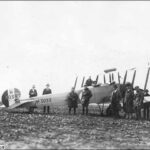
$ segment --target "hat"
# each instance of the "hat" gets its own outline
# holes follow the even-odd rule
[[[70,89],[75,90],[75,88],[73,87]]]
[[[130,82],[127,82],[126,85],[128,87],[132,85]]]
[[[145,92],[149,92],[148,88],[147,90],[146,88]]]
[[[112,86],[115,88],[117,88],[117,85],[115,84]]]
[[[47,82],[46,86],[50,86]]]
[[[135,86],[135,89],[139,89],[139,86]]]

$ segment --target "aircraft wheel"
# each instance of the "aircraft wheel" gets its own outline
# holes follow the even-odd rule
[[[34,111],[34,107],[30,107],[29,109],[29,113],[33,113]]]

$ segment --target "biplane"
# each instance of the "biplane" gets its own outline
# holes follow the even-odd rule
[[[54,106],[63,106],[67,105],[67,103],[66,98],[69,92],[67,92],[56,94],[49,94],[41,96],[34,97],[25,99],[20,99],[21,92],[16,88],[12,89],[10,89],[5,91],[2,96],[1,101],[6,110],[11,110],[19,108],[26,108],[30,113],[34,112],[34,109],[39,108],[39,109],[43,109],[43,112],[45,112],[49,113],[50,109]],[[117,77],[118,81],[116,82],[114,79],[114,72],[116,72],[118,70],[115,68],[113,68],[111,69],[104,70],[103,79],[103,83],[99,84],[98,83],[99,75],[96,76],[96,79],[91,86],[87,87],[91,90],[93,96],[92,97],[90,100],[90,103],[96,103],[99,108],[101,112],[102,113],[104,106],[104,104],[110,104],[110,97],[113,90],[113,86],[114,82],[116,85],[117,83],[120,88],[120,89],[122,96],[123,97],[125,93],[125,88],[128,71],[127,69],[126,71],[123,80],[122,84],[120,80],[121,77],[118,71]],[[80,98],[81,98],[81,93],[83,89],[84,85],[85,78],[84,76],[82,80],[81,87],[78,89],[76,89],[77,81],[78,81],[78,77],[76,77],[74,85],[75,90]],[[144,92],[146,90],[147,84],[148,81],[150,68],[148,68],[146,79],[144,87]],[[133,77],[131,83],[133,87],[134,85],[134,83],[136,74],[136,70],[134,69]],[[106,75],[107,73],[109,76],[109,84],[106,80],[105,74]]]

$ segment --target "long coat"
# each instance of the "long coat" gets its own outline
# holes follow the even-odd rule
[[[29,97],[36,97],[37,95],[37,90],[35,89],[33,90],[32,88],[29,92]]]
[[[127,89],[125,95],[125,111],[128,113],[132,113],[133,111],[133,106],[134,94],[133,90],[129,89]]]
[[[43,95],[47,94],[51,94],[52,92],[50,88],[47,89],[46,87],[43,91]]]
[[[70,108],[77,108],[78,106],[78,98],[79,100],[78,94],[74,92],[70,92],[67,97],[67,101],[69,109]]]
[[[143,105],[144,95],[142,91],[140,91],[135,94],[134,107],[140,109],[141,109]]]
[[[117,89],[118,90],[114,90],[112,93],[111,98],[111,105],[113,112],[118,112],[120,108],[120,104],[121,96],[120,91]]]
[[[83,89],[81,100],[82,105],[86,107],[89,105],[90,98],[92,97],[92,93],[88,88],[84,90]]]

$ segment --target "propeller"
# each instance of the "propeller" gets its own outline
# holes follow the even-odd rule
[[[147,85],[149,76],[150,68],[149,66],[147,73],[146,79],[144,87],[144,92],[146,89]]]
[[[78,80],[78,76],[77,75],[74,85],[74,90],[76,88],[77,80]]]
[[[132,87],[133,87],[135,79],[136,74],[136,70],[135,69],[133,76],[132,83]]]
[[[81,87],[83,87],[85,78],[84,76],[82,82]]]

